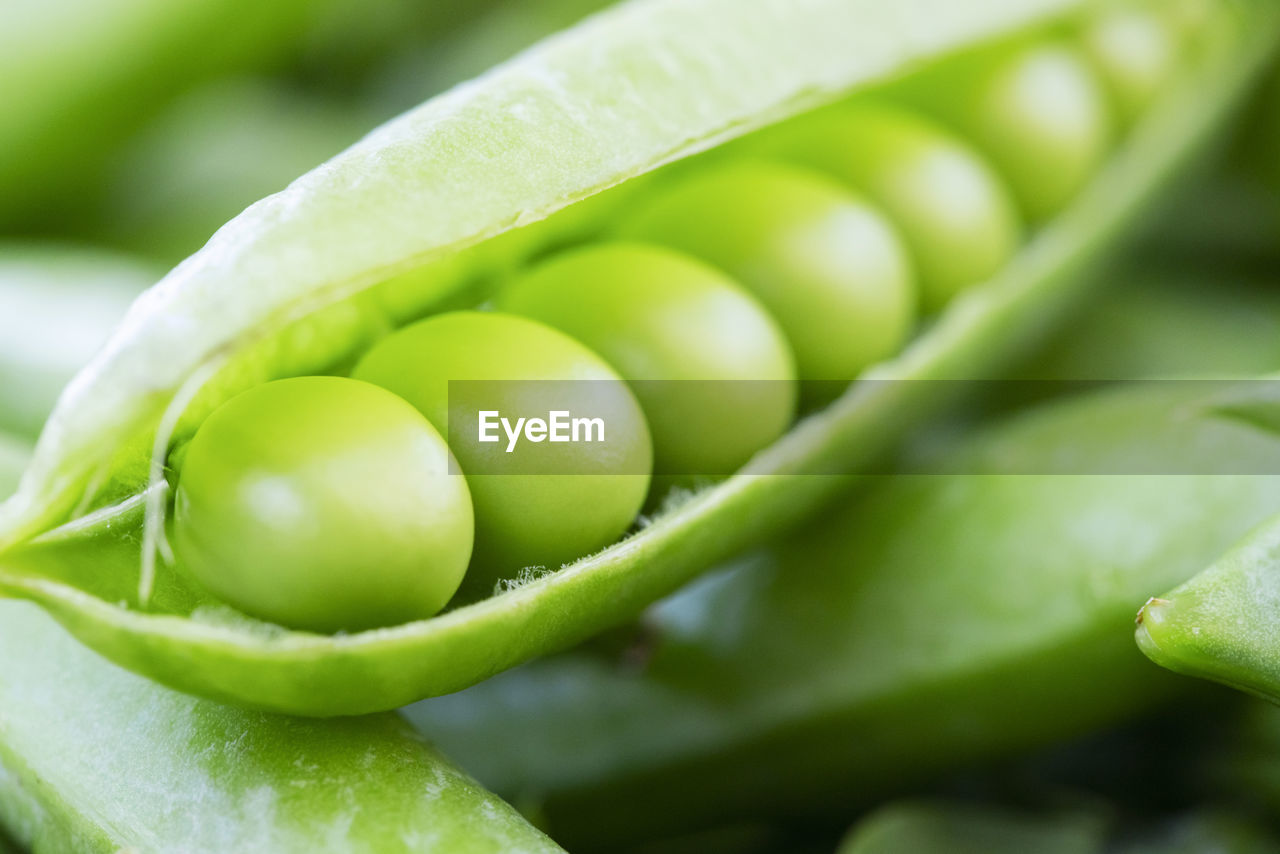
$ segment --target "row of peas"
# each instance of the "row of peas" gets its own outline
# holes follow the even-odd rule
[[[1025,241],[1025,233],[1058,212],[1095,173],[1122,129],[1141,114],[1172,76],[1183,37],[1175,17],[1132,5],[1091,20],[1081,33],[1005,46],[948,62],[868,98],[834,106],[726,146],[674,171],[606,227],[603,239],[549,257],[502,284],[491,310],[448,312],[406,326],[378,342],[346,377],[304,377],[267,383],[229,400],[203,423],[181,464],[172,528],[180,565],[213,594],[249,614],[295,628],[327,632],[389,626],[427,617],[445,607],[464,582],[474,594],[528,566],[557,567],[615,542],[635,521],[657,475],[734,470],[786,431],[803,403],[800,384],[848,380],[900,350],[920,320],[998,272]],[[573,454],[599,454],[592,474],[450,475],[451,459],[464,473],[481,471],[495,447],[462,440],[448,447],[449,380],[603,380],[625,390],[612,399],[607,445],[574,444]],[[681,381],[752,382],[753,393],[708,396]]]

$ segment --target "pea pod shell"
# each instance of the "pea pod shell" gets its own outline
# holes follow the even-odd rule
[[[431,620],[339,638],[287,632],[234,617],[169,577],[143,613],[137,606],[138,543],[146,503],[152,504],[152,536],[162,491],[141,492],[160,460],[150,453],[157,424],[173,422],[175,441],[189,435],[205,412],[235,390],[279,375],[316,372],[344,362],[384,329],[388,319],[362,289],[650,169],[903,70],[907,65],[1075,7],[1069,2],[957,4],[922,0],[905,9],[835,0],[643,0],[597,16],[486,75],[395,120],[282,192],[251,207],[138,302],[105,352],[76,379],[49,423],[18,494],[0,509],[0,589],[38,601],[88,644],[114,660],[184,690],[269,709],[319,716],[373,711],[452,691],[624,620],[724,557],[803,519],[846,483],[848,478],[775,475],[857,471],[894,438],[945,402],[928,383],[879,381],[979,377],[1023,346],[1085,289],[1093,266],[1213,130],[1270,48],[1278,9],[1252,0],[1234,4],[1197,63],[1083,196],[997,278],[965,296],[901,358],[880,366],[822,414],[806,421],[734,477],[662,517],[638,534],[565,570]],[[77,509],[112,498],[122,503],[59,528]],[[439,280],[427,298],[457,284]]]
[[[1267,521],[1201,573],[1181,585],[1148,601],[1139,613],[1136,637],[1139,648],[1153,661],[1176,672],[1216,681],[1280,703],[1280,583],[1280,518]],[[1272,401],[1250,407],[1238,400],[1225,405],[1227,413],[1272,435],[1280,423],[1275,405],[1275,380],[1267,380],[1258,392]]]

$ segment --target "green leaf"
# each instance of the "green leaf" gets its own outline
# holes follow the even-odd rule
[[[504,594],[418,623],[338,638],[291,632],[239,618],[185,586],[177,573],[164,573],[146,612],[137,603],[138,539],[149,500],[153,525],[164,498],[158,470],[165,450],[190,435],[211,408],[239,389],[278,376],[325,371],[346,362],[391,322],[378,283],[434,260],[453,260],[462,249],[708,146],[887,78],[946,52],[1025,27],[1081,5],[1070,0],[966,3],[926,0],[902,16],[882,4],[839,0],[644,0],[596,16],[482,77],[398,118],[280,193],[249,208],[140,301],[100,358],[88,367],[53,415],[18,494],[0,509],[0,590],[40,602],[86,643],[123,665],[185,690],[272,709],[319,715],[370,711],[452,691],[624,620],[720,559],[805,518],[847,483],[847,478],[798,475],[854,470],[946,402],[928,383],[879,381],[982,377],[1037,335],[1089,283],[1089,271],[1216,126],[1268,52],[1280,9],[1250,0],[1224,7],[1223,27],[1207,28],[1207,50],[1074,205],[1041,233],[1004,273],[958,302],[900,358],[877,368],[828,409],[801,424],[734,478],[702,493],[619,545]],[[433,275],[411,293],[411,314],[462,286],[466,275]]]

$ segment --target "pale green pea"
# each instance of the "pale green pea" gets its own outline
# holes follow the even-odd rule
[[[936,312],[960,291],[989,279],[1007,263],[1021,244],[1021,226],[1015,203],[1001,179],[969,145],[928,119],[886,103],[868,101],[827,111],[761,141],[763,151],[831,173],[883,209],[898,228],[911,253],[916,268],[924,312]]]
[[[603,356],[632,386],[645,412],[653,436],[656,470],[661,473],[698,475],[731,473],[785,431],[794,415],[796,396],[794,359],[780,330],[758,302],[718,269],[669,250],[640,244],[612,243],[568,253],[542,264],[508,286],[497,300],[501,309],[534,318],[568,333]]]
[[[1112,122],[1101,82],[1077,49],[1065,42],[1050,41],[1013,46],[944,63],[894,89],[894,94],[946,121],[984,153],[1007,181],[1026,218],[1034,223],[1046,220],[1066,205],[1095,173],[1108,153],[1112,137]]]
[[[1082,43],[1087,56],[1106,87],[1121,123],[1127,125],[1135,121],[1169,83],[1176,71],[1179,55],[1180,42],[1168,12],[1162,14],[1145,5],[1130,3],[1101,11],[1085,25],[1082,34]]]
[[[215,411],[196,434],[184,459],[177,492],[174,525],[175,545],[182,565],[212,593],[249,614],[290,627],[325,632],[389,626],[429,617],[443,607],[461,583],[473,545],[473,513],[465,478],[450,472],[448,447],[433,427],[406,402],[372,385],[338,377],[309,377],[275,381],[244,392]]]
[[[879,212],[829,178],[797,167],[763,162],[742,162],[692,177],[653,197],[622,229],[627,236],[671,246],[705,260],[728,272],[759,299],[787,336],[795,356],[800,380],[850,382],[869,366],[898,352],[913,327],[917,297],[911,265],[897,233]]]

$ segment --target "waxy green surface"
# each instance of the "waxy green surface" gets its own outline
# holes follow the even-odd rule
[[[807,517],[844,484],[841,478],[770,476],[855,469],[944,402],[920,383],[864,383],[778,441],[739,474],[661,517],[636,535],[545,578],[430,620],[337,638],[291,632],[236,616],[162,567],[146,612],[138,606],[139,535],[148,501],[154,524],[165,495],[145,485],[164,460],[152,453],[156,425],[173,426],[172,442],[182,443],[215,406],[234,392],[270,379],[345,366],[387,329],[388,311],[376,283],[713,143],[849,92],[946,51],[1029,26],[1075,7],[1071,2],[926,4],[885,34],[882,6],[833,0],[752,0],[749,15],[739,0],[642,0],[597,16],[488,75],[406,114],[233,221],[138,303],[103,354],[88,367],[50,420],[19,493],[0,509],[0,590],[39,601],[82,640],[119,663],[186,690],[266,708],[318,715],[372,711],[455,690],[625,620],[718,561]],[[1037,335],[1089,282],[1087,274],[1216,126],[1271,44],[1275,7],[1247,0],[1224,8],[1225,24],[1210,33],[1202,56],[1073,203],[993,280],[959,300],[895,361],[874,367],[868,379],[934,379],[983,375]],[[462,284],[456,277],[430,277],[407,301],[421,309]],[[112,508],[65,526],[85,509]],[[718,33],[710,53],[701,33]]]
[[[1213,680],[1265,698],[1280,702],[1280,620],[1276,619],[1280,601],[1280,525],[1272,519],[1191,580],[1149,600],[1139,613],[1136,637],[1139,648],[1153,661],[1178,673]]]

